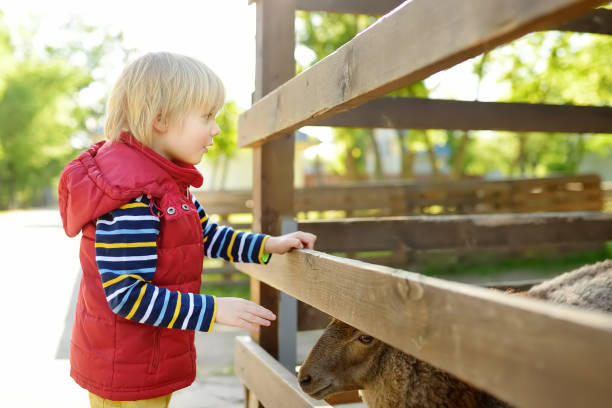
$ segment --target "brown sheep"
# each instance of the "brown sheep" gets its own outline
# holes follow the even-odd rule
[[[334,319],[314,346],[300,370],[298,378],[302,390],[314,398],[321,399],[338,392],[359,389],[368,407],[376,408],[483,407],[509,407],[509,405],[471,386],[451,375],[390,346],[363,332],[338,320]],[[525,295],[558,303],[574,305],[590,309],[612,312],[612,260],[606,260],[562,275],[531,288]]]

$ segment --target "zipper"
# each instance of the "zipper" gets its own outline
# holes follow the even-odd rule
[[[152,358],[151,363],[149,369],[149,373],[155,373],[159,365],[160,345],[161,329],[157,328],[155,332],[153,339],[153,347]]]

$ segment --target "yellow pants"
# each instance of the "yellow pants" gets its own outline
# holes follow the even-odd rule
[[[169,403],[171,398],[171,394],[150,399],[133,401],[114,401],[102,398],[90,392],[89,396],[91,408],[168,408]]]

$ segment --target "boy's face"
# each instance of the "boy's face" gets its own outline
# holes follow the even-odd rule
[[[196,111],[192,111],[185,118],[181,124],[176,121],[169,121],[167,127],[156,135],[156,139],[153,145],[153,150],[170,160],[177,160],[194,165],[200,162],[203,154],[208,152],[208,146],[213,145],[213,137],[219,134],[220,130],[212,114]]]

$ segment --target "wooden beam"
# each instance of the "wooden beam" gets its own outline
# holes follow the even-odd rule
[[[517,406],[525,407],[550,408],[586,406],[591,407],[609,407],[612,397],[609,375],[612,370],[612,315],[581,310],[458,283],[436,279],[413,273],[341,258],[310,250],[297,250],[283,256],[275,255],[267,266],[240,263],[241,270],[299,299],[404,351],[445,370]]]
[[[306,303],[299,301],[298,331],[314,330],[318,330],[326,328],[332,319],[330,316]],[[542,283],[545,279],[534,279],[530,280],[513,281],[497,282],[492,282],[479,284],[479,286],[505,291],[518,292],[525,291],[537,284]],[[328,398],[328,402],[333,404]]]
[[[482,180],[474,179],[455,181],[443,181],[423,183],[417,182],[383,182],[338,186],[317,186],[294,190],[294,212],[309,211],[378,209],[384,210],[386,215],[407,215],[420,212],[425,206],[435,205],[440,206],[442,212],[469,213],[495,213],[581,211],[602,211],[602,188],[600,176],[596,175],[582,175],[525,179]],[[222,192],[194,191],[193,193],[209,214],[251,213],[252,209],[251,191]]]
[[[299,221],[299,229],[317,235],[317,248],[326,252],[345,252],[387,250],[471,249],[481,249],[507,247],[516,249],[546,244],[563,244],[593,242],[604,242],[612,238],[612,214],[584,212],[566,213],[502,214],[472,215],[449,215],[367,218],[359,218],[335,220]]]
[[[257,398],[267,408],[279,408],[294,407],[299,408],[332,407],[324,401],[318,401],[309,397],[300,390],[295,374],[290,372],[249,337],[245,336],[235,337],[235,345],[234,364],[236,374],[248,388],[250,393],[254,393]]]
[[[512,1],[466,0],[457,8],[455,0],[416,0],[404,3],[315,65],[282,85],[256,103],[239,117],[239,143],[241,147],[254,146],[361,104],[426,77],[532,31],[549,27],[586,12],[605,0],[516,0]]]
[[[579,18],[560,25],[554,28],[555,30],[564,31],[599,34],[612,35],[612,10],[600,8],[589,14]]]
[[[327,12],[374,15],[377,16],[385,14],[402,3],[404,0],[379,0],[375,1],[369,0],[297,0],[296,10]],[[605,34],[612,35],[612,10],[608,9],[598,9],[587,15],[548,29],[551,30],[568,31],[586,33]]]
[[[296,10],[313,11],[319,11],[341,13],[379,15],[385,14],[402,3],[405,0],[378,0],[374,1],[370,0],[297,0],[296,5]]]
[[[266,145],[255,148],[253,152],[253,231],[275,235],[279,235],[281,231],[280,217],[293,214],[293,168],[294,138],[292,134],[286,134]],[[266,0],[257,3],[256,46],[257,50],[256,61],[255,91],[254,98],[257,100],[295,75],[294,46],[294,32],[295,0]],[[251,300],[278,314],[280,296],[278,292],[264,283],[251,279]],[[278,357],[278,326],[276,320],[270,327],[262,327],[255,337],[260,345],[274,357]]]
[[[612,107],[534,104],[521,103],[483,102],[426,99],[422,98],[406,98],[384,97],[366,103],[355,108],[314,124],[316,126],[407,129],[440,129],[525,131],[586,133],[612,133]]]

